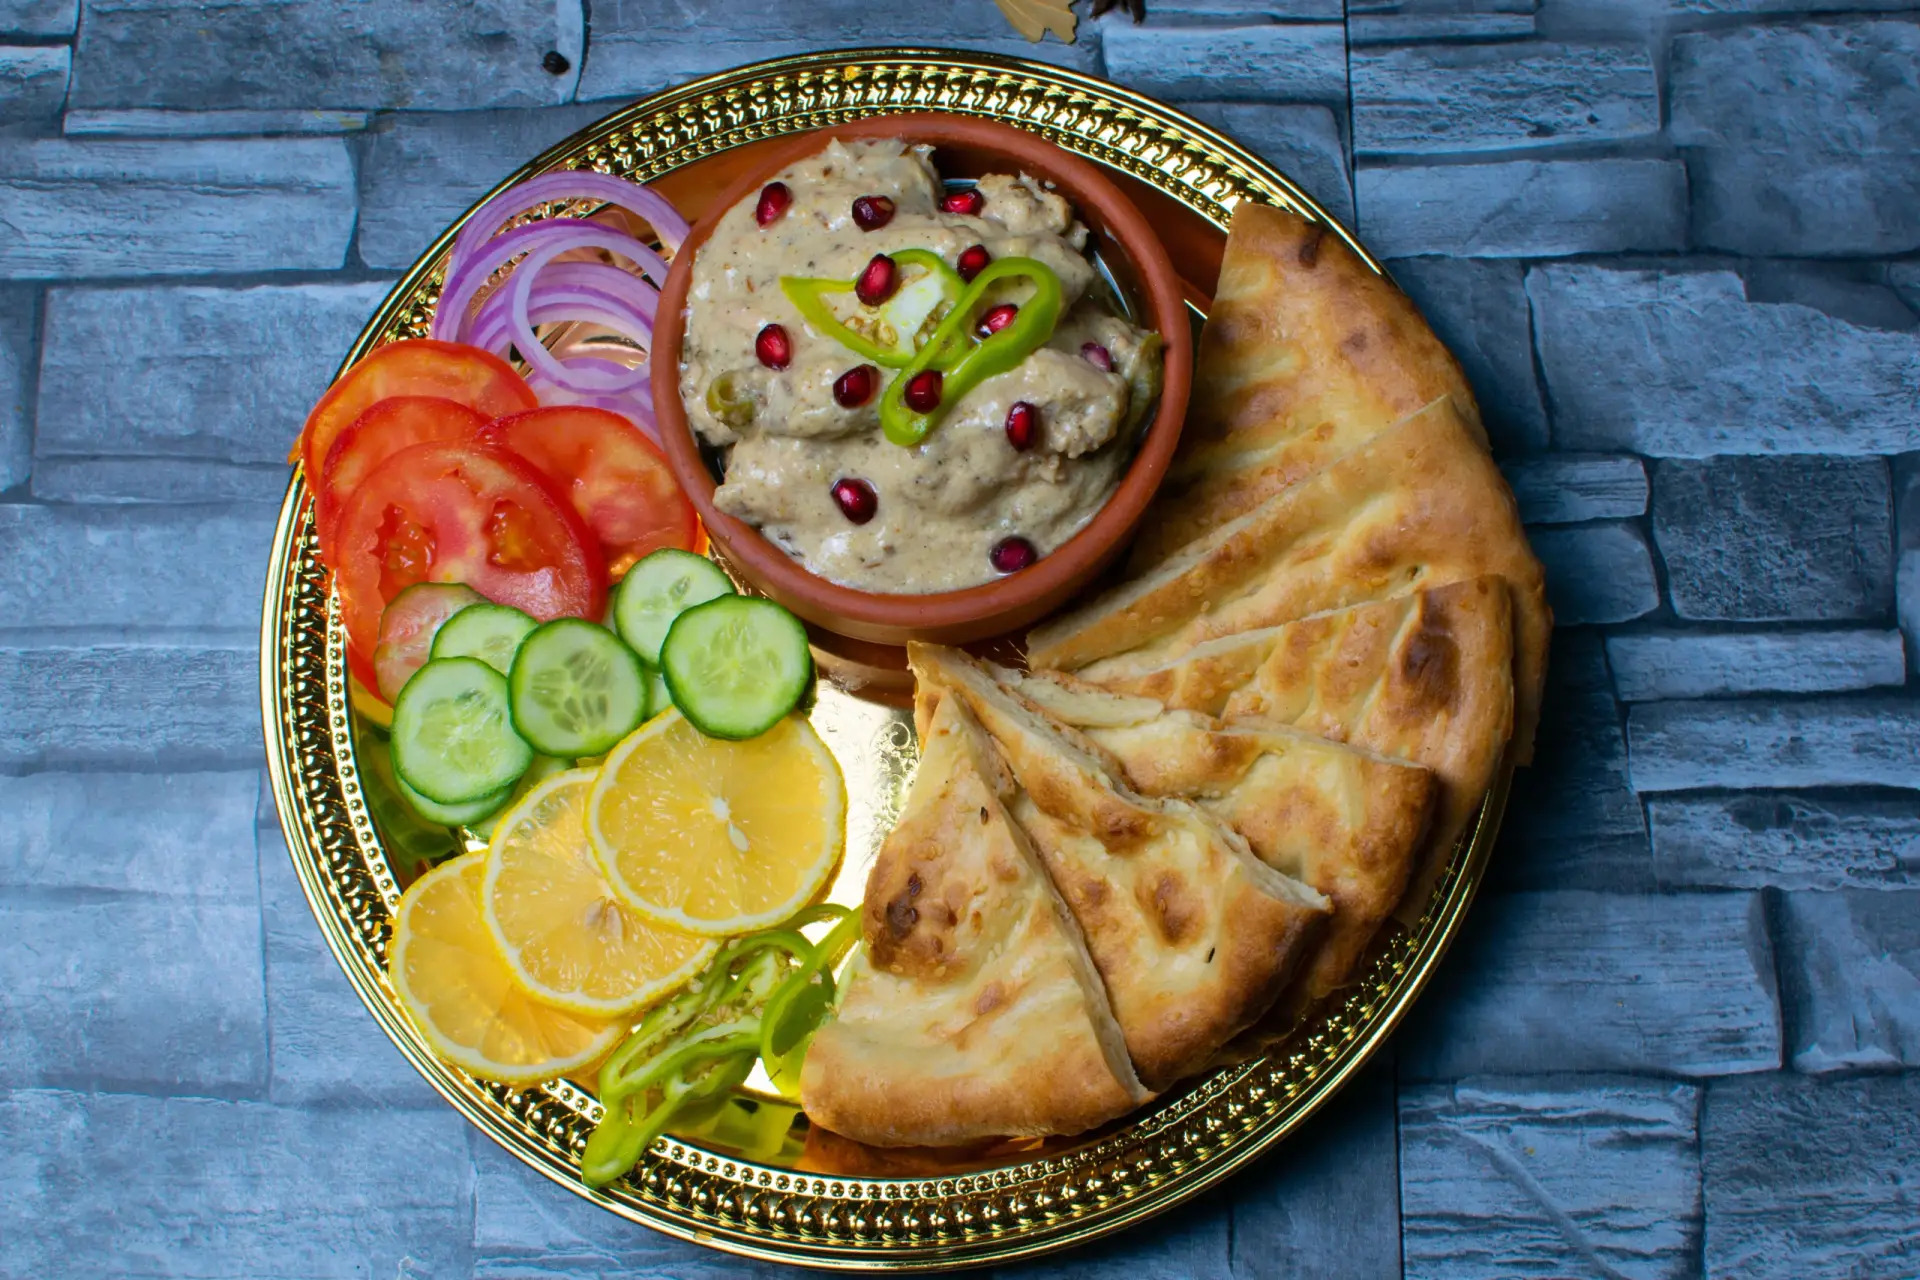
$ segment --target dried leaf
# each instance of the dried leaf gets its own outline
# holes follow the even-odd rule
[[[1072,43],[1075,38],[1077,20],[1069,5],[1069,0],[994,0],[1013,27],[1029,42],[1038,43],[1050,29],[1062,42]]]

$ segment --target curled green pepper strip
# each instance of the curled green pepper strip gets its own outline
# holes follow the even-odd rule
[[[899,332],[894,347],[885,347],[850,327],[836,316],[826,300],[830,295],[852,293],[857,286],[854,280],[785,276],[779,278],[782,291],[811,326],[849,349],[883,367],[898,368],[908,365],[915,358],[914,333]],[[965,286],[958,273],[937,254],[927,249],[904,249],[889,255],[899,267],[918,266],[940,282],[942,297],[950,304],[959,299]]]
[[[721,949],[693,986],[651,1009],[601,1069],[597,1083],[605,1114],[589,1139],[582,1158],[583,1179],[591,1186],[604,1186],[620,1178],[668,1127],[701,1105],[724,1101],[750,1074],[763,1046],[773,1042],[783,1048],[782,1058],[768,1067],[795,1076],[806,1044],[832,1004],[832,968],[858,935],[859,918],[845,908],[825,904],[803,909],[782,926],[734,940]],[[799,932],[802,927],[831,920],[836,926],[816,945]],[[775,1023],[783,1033],[769,1038],[768,1023]]]
[[[880,422],[888,441],[908,448],[919,444],[931,431],[941,413],[986,379],[1013,369],[1051,337],[1061,312],[1063,297],[1059,278],[1047,265],[1029,257],[1009,257],[996,260],[978,274],[924,346],[887,387],[880,404]],[[987,288],[1005,279],[1025,279],[1033,283],[1034,294],[1019,306],[1018,314],[1009,325],[969,348],[965,346],[984,308]],[[930,413],[921,414],[908,407],[903,396],[910,379],[930,367],[945,371],[940,404]],[[960,353],[957,359],[939,360],[950,349]]]

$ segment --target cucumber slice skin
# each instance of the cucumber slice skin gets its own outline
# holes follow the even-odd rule
[[[411,677],[396,701],[391,741],[393,765],[398,778],[428,800],[443,805],[466,805],[509,787],[529,768],[534,749],[513,729],[507,679],[479,659],[461,657],[430,661]]]
[[[450,827],[470,825],[490,818],[504,807],[515,789],[510,787],[476,801],[461,805],[442,805],[428,799],[396,777],[397,786],[402,796],[421,818]]]
[[[539,624],[534,618],[508,606],[486,603],[468,606],[449,618],[434,637],[431,658],[460,657],[477,658],[504,675],[509,674],[514,656],[525,639]]]
[[[673,703],[695,728],[710,737],[742,741],[764,733],[797,707],[812,689],[814,668],[805,629],[796,616],[770,600],[731,594],[688,609],[676,619],[663,647],[662,669]],[[733,649],[731,670],[716,669],[716,646],[728,643]],[[717,661],[726,664],[730,655],[720,654]]]
[[[649,701],[645,664],[615,633],[600,625],[578,618],[560,618],[542,625],[522,643],[509,678],[512,712],[516,731],[545,755],[577,758],[604,754],[647,718]]]
[[[686,551],[668,548],[650,553],[631,568],[618,588],[611,614],[620,636],[651,666],[660,666],[662,646],[674,620],[687,609],[716,598],[734,594],[734,585],[713,561]]]

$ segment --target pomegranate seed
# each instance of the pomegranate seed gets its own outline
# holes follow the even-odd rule
[[[792,344],[785,327],[777,323],[769,323],[756,334],[755,345],[756,356],[764,366],[777,370],[786,368],[792,359]]]
[[[960,252],[957,262],[957,272],[964,282],[971,282],[977,274],[991,262],[991,255],[984,245],[976,244]]]
[[[784,183],[776,181],[767,184],[760,193],[755,210],[755,220],[761,226],[767,226],[785,213],[792,201],[791,191]]]
[[[849,521],[857,525],[863,525],[872,519],[877,509],[877,496],[870,483],[856,478],[841,478],[834,483],[831,489],[831,495],[836,504]]]
[[[1031,402],[1019,401],[1010,406],[1005,422],[1005,431],[1009,442],[1016,451],[1029,450],[1035,442],[1040,421],[1039,410]]]
[[[943,375],[939,370],[926,369],[912,376],[904,390],[904,400],[908,407],[918,413],[929,413],[940,405],[942,395]]]
[[[863,269],[856,282],[855,294],[864,305],[877,306],[886,301],[898,289],[899,273],[893,260],[885,254],[876,254]]]
[[[1012,323],[1018,313],[1018,308],[1015,304],[1003,303],[990,308],[983,314],[979,326],[982,336],[989,336],[1002,330]]]
[[[846,371],[833,383],[833,395],[839,405],[849,408],[858,407],[870,400],[877,385],[878,371],[873,365],[860,365]]]
[[[1104,372],[1113,372],[1113,362],[1109,350],[1101,344],[1088,342],[1081,347],[1081,354],[1088,362]]]
[[[942,198],[941,207],[945,212],[964,215],[978,215],[984,207],[986,201],[983,194],[976,188],[949,194]]]
[[[892,199],[884,196],[861,196],[852,202],[852,217],[862,231],[872,231],[885,226],[894,216],[896,206]]]
[[[1020,536],[1011,536],[994,545],[990,552],[990,562],[997,571],[1008,574],[1024,569],[1037,561],[1039,554],[1031,542]]]

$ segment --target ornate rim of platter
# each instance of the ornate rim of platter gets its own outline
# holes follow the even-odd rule
[[[1279,1144],[1360,1069],[1419,995],[1455,933],[1481,880],[1505,805],[1512,766],[1503,766],[1471,828],[1449,855],[1416,922],[1392,925],[1360,977],[1264,1056],[1213,1071],[1079,1148],[962,1173],[892,1177],[840,1177],[769,1166],[670,1137],[660,1141],[627,1179],[599,1193],[580,1182],[578,1154],[600,1110],[588,1093],[565,1081],[523,1089],[477,1081],[436,1058],[400,1009],[386,975],[386,947],[399,887],[372,819],[354,760],[343,632],[315,551],[309,492],[297,476],[287,491],[272,549],[262,622],[261,687],[269,771],[292,859],[321,931],[361,999],[404,1055],[449,1102],[524,1163],[617,1214],[678,1237],[753,1258],[846,1270],[914,1270],[972,1266],[1039,1255],[1112,1233],[1192,1197]],[[644,182],[738,146],[877,114],[939,109],[1005,121],[1149,185],[1223,230],[1234,204],[1248,197],[1286,206],[1329,227],[1359,250],[1353,236],[1278,172],[1223,135],[1169,108],[1105,82],[1033,62],[941,49],[853,50],[770,61],[715,75],[634,103],[576,134],[515,172],[499,190],[554,168],[596,168]],[[391,336],[425,334],[457,222],[407,271],[357,338],[342,368]]]

